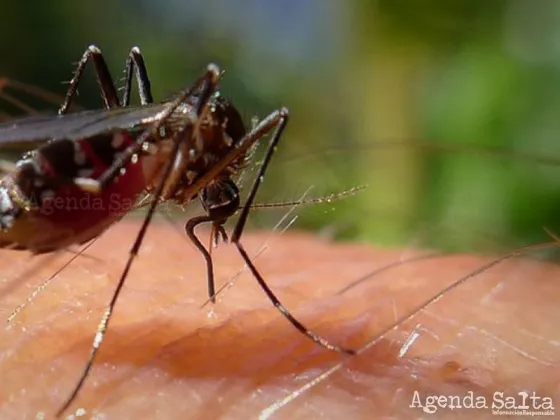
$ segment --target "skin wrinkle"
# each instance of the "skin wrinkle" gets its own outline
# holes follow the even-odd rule
[[[169,226],[153,224],[128,280],[94,368],[71,411],[84,407],[88,419],[96,412],[109,418],[206,419],[257,418],[262,412],[346,358],[325,350],[303,337],[274,309],[247,271],[218,304],[199,309],[206,298],[205,266],[199,254],[178,235],[171,234]],[[558,335],[553,320],[558,318],[560,291],[556,284],[560,268],[548,263],[520,259],[507,261],[462,285],[357,357],[348,359],[339,371],[297,397],[273,414],[272,418],[417,418],[427,414],[409,407],[415,389],[423,395],[463,395],[470,390],[490,398],[496,390],[516,392],[524,388],[556,398],[557,411],[560,401],[556,380],[560,361],[557,350]],[[301,234],[289,233],[276,238],[255,263],[275,293],[298,319],[331,342],[356,348],[362,346],[394,321],[395,311],[402,316],[452,282],[492,259],[466,255],[435,257],[388,270],[338,296],[338,291],[367,273],[401,258],[403,253],[355,244],[334,244]],[[95,329],[116,282],[138,224],[125,221],[112,228],[87,252],[94,258],[81,258],[64,272],[6,328],[0,328],[0,418],[34,418],[38,411],[51,416],[75,383],[89,351]],[[0,260],[4,282],[0,288],[0,314],[4,319],[36,286],[62,263],[41,264],[32,275],[17,277],[17,284],[10,285],[10,276],[28,270],[44,257],[31,258],[24,252],[1,251]],[[233,247],[222,245],[214,253],[218,286],[229,280],[243,265]],[[491,418],[491,411],[438,409],[437,418]],[[258,250],[270,232],[248,234],[243,241],[251,256]],[[551,365],[546,367],[493,340],[494,336]],[[283,261],[289,261],[290,272],[299,268],[306,276],[291,276],[285,287]],[[420,335],[400,359],[399,352],[414,330]],[[500,283],[504,288],[487,303],[480,300]],[[538,341],[518,334],[518,328],[544,338]]]
[[[522,350],[516,346],[485,330],[470,326],[466,328],[477,333],[478,334],[487,336],[502,345],[507,347],[515,352],[520,355],[528,359],[536,362],[545,366],[554,366],[554,364],[540,359],[537,357]]]

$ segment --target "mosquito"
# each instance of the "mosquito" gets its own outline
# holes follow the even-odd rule
[[[238,110],[219,93],[218,86],[222,71],[214,64],[209,64],[204,74],[190,88],[183,90],[169,101],[154,105],[148,73],[142,55],[137,47],[131,48],[126,64],[124,93],[121,101],[100,49],[90,45],[82,56],[58,114],[54,117],[34,116],[0,124],[0,145],[45,143],[14,164],[3,162],[1,168],[5,173],[0,183],[0,247],[29,250],[35,253],[51,252],[74,244],[84,243],[98,236],[134,208],[135,202],[143,193],[151,196],[146,215],[130,250],[129,255],[112,297],[98,326],[87,362],[74,388],[57,413],[59,417],[75,400],[90,372],[107,329],[115,306],[132,264],[140,249],[147,230],[159,203],[170,200],[184,207],[197,197],[207,214],[190,219],[185,225],[185,232],[204,257],[207,268],[208,292],[211,299],[215,297],[214,273],[211,255],[195,234],[195,228],[202,223],[212,223],[211,239],[215,243],[228,240],[234,244],[241,257],[268,298],[280,312],[298,331],[326,349],[351,355],[355,351],[332,344],[307,328],[288,311],[268,286],[244,248],[241,239],[251,207],[289,118],[288,108],[278,108],[247,131]],[[86,66],[92,60],[106,109],[100,110],[68,113]],[[254,148],[261,138],[267,134],[271,136],[262,161],[243,206],[233,176],[250,161]],[[136,76],[141,107],[129,107],[134,74]],[[237,212],[239,216],[229,239],[224,227],[225,222]],[[89,203],[84,207],[76,208],[75,203]]]

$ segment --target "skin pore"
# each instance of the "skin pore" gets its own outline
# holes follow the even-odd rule
[[[236,418],[325,419],[418,418],[431,415],[410,406],[416,390],[421,397],[436,395],[483,395],[491,406],[493,392],[515,395],[522,390],[553,398],[559,411],[560,334],[554,321],[560,314],[560,266],[523,257],[508,260],[475,277],[450,292],[359,355],[352,358],[325,350],[296,331],[275,309],[246,270],[214,305],[201,306],[206,300],[206,273],[200,253],[167,224],[153,224],[128,279],[100,352],[86,384],[65,416],[75,413],[87,418],[120,419],[232,419]],[[341,294],[348,284],[388,264],[420,254],[401,250],[383,250],[369,245],[333,243],[293,231],[275,236],[269,232],[246,234],[242,240],[251,256],[268,240],[268,249],[255,262],[272,290],[299,321],[331,342],[353,348],[361,348],[396,321],[454,281],[497,257],[469,255],[439,256],[405,264],[380,273]],[[139,222],[126,220],[111,228],[10,323],[0,329],[0,418],[52,418],[75,384],[87,358],[95,330],[119,276]],[[71,257],[68,253],[31,257],[24,251],[1,251],[0,316],[3,320],[46,278]],[[244,266],[233,246],[223,245],[213,251],[218,288]],[[436,418],[491,418],[492,410],[438,408]],[[324,371],[344,361],[340,369],[275,411],[274,404],[307,384]]]

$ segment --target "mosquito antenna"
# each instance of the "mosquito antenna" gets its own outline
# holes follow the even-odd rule
[[[291,207],[298,207],[304,205],[322,204],[352,196],[365,189],[369,186],[367,185],[359,185],[336,193],[332,193],[325,196],[308,198],[304,198],[308,193],[309,189],[304,193],[300,199],[293,201],[289,201],[266,203],[256,203],[251,205],[251,210],[256,210]],[[143,208],[148,206],[151,199],[153,199],[151,194],[146,194],[138,203],[135,207],[135,209]],[[167,220],[172,221],[168,217]],[[2,168],[0,165],[0,171]]]

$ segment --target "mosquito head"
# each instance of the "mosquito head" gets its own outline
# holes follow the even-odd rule
[[[214,181],[202,190],[200,197],[203,206],[211,218],[217,223],[223,223],[239,209],[240,203],[239,191],[235,183],[231,179]]]
[[[214,96],[211,103],[211,108],[213,116],[218,123],[223,127],[225,133],[232,142],[232,146],[237,144],[246,134],[246,129],[240,114],[230,101],[221,96],[218,91]]]

